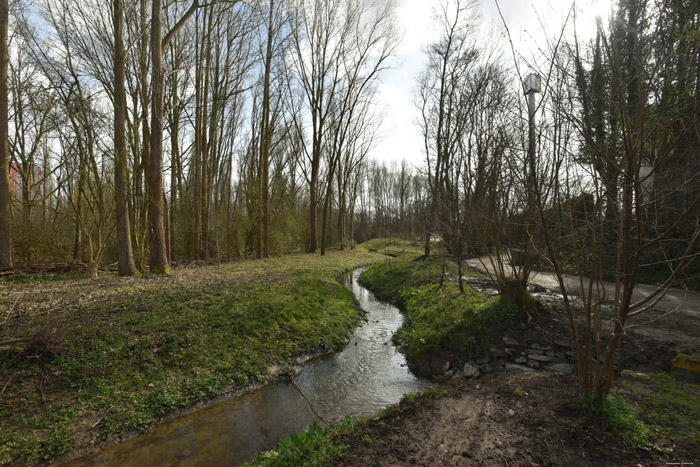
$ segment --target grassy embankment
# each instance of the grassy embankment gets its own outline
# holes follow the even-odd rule
[[[436,352],[457,354],[467,360],[489,347],[498,331],[516,319],[518,313],[515,305],[501,304],[499,297],[488,297],[465,285],[465,293],[460,292],[457,282],[457,266],[443,255],[416,260],[423,253],[420,249],[412,248],[405,242],[397,242],[379,250],[393,256],[368,268],[361,276],[360,282],[379,297],[394,303],[406,312],[406,320],[396,336],[406,346],[409,359]]]
[[[397,239],[376,239],[359,246],[388,255],[386,259],[368,268],[361,278],[362,283],[381,297],[400,305],[407,313],[407,319],[399,334],[409,349],[409,357],[446,348],[453,352],[468,355],[487,345],[494,333],[515,318],[516,310],[499,304],[496,299],[486,297],[471,290],[462,296],[457,286],[448,279],[457,275],[454,264],[439,256],[423,261],[414,261],[421,253],[419,246]],[[676,446],[684,456],[690,456],[700,443],[700,386],[674,380],[666,374],[658,374],[647,379],[621,378],[615,393],[602,403],[585,400],[579,405],[579,420],[574,428],[614,435],[613,441],[622,439],[627,446],[662,450],[673,456],[666,446]],[[343,441],[352,438],[371,444],[373,433],[367,421],[345,421],[322,429],[315,426],[282,440],[276,450],[263,453],[250,464],[255,466],[322,465],[328,459],[340,456],[348,449],[356,450],[357,446],[346,446]],[[423,404],[423,399],[443,395],[440,391],[429,390],[425,395],[408,395],[399,405],[388,408],[376,417],[383,423],[401,430],[401,407],[407,404]]]
[[[366,270],[359,280],[379,296],[396,303],[407,311],[406,322],[396,335],[407,345],[409,358],[441,349],[464,355],[474,354],[487,346],[495,333],[516,316],[516,310],[498,303],[497,299],[485,297],[470,289],[462,296],[456,284],[444,280],[446,276],[456,277],[456,268],[454,264],[438,256],[427,260],[411,261],[422,253],[416,249],[412,250],[404,243],[394,241],[378,251],[388,251],[397,257],[377,263]],[[590,426],[597,426],[603,431],[623,439],[628,445],[646,448],[677,445],[687,448],[694,445],[700,453],[700,385],[674,380],[665,372],[646,379],[623,378],[618,381],[618,389],[600,404],[585,397],[581,407],[591,415]],[[378,248],[385,243],[379,238],[374,246]]]
[[[333,253],[325,257],[305,255],[176,270],[171,277],[141,277],[126,279],[109,276],[94,282],[83,277],[11,276],[0,282],[0,309],[7,310],[0,323],[0,340],[16,337],[44,336],[23,353],[0,353],[0,464],[14,463],[29,464],[63,455],[69,450],[145,430],[170,412],[268,378],[270,366],[289,366],[300,355],[342,347],[348,331],[358,323],[359,316],[353,294],[336,281],[343,272],[382,259],[378,254],[361,251]]]
[[[421,246],[396,238],[370,240],[358,247],[384,254],[386,259],[369,267],[361,276],[360,282],[379,297],[394,303],[401,307],[407,315],[404,324],[396,335],[406,345],[409,359],[436,352],[447,352],[460,354],[467,358],[478,353],[490,344],[495,333],[504,325],[513,321],[517,315],[517,310],[514,306],[501,304],[498,298],[487,297],[468,287],[463,295],[455,282],[457,273],[457,266],[444,256],[434,256],[424,260],[416,260],[422,253]],[[345,448],[340,438],[356,428],[356,422],[347,421],[322,429],[314,426],[280,441],[277,449],[260,454],[251,464],[255,466],[312,465],[323,465],[323,461],[341,454]],[[389,408],[386,413],[391,413],[394,408]],[[429,390],[426,394],[430,395],[435,391]],[[410,401],[417,396],[409,396]]]

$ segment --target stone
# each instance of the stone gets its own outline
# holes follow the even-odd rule
[[[445,362],[442,366],[442,372],[443,374],[449,370],[450,368],[450,364],[449,362]]]
[[[528,349],[526,353],[529,355],[544,355],[546,352],[547,351],[536,349]]]
[[[506,372],[515,372],[530,371],[528,372],[534,371],[534,369],[527,366],[522,365],[514,363],[506,362],[505,367]]]
[[[451,369],[453,370],[449,370],[443,374],[448,379],[452,378],[455,374],[455,370]]]
[[[621,373],[621,376],[626,377],[640,379],[648,379],[651,377],[647,374],[628,369],[624,369]]]
[[[566,353],[559,351],[547,351],[546,350],[545,355],[554,357],[564,360],[562,359],[566,359]]]
[[[506,354],[504,350],[493,347],[489,348],[489,352],[493,360],[500,358],[506,357]]]
[[[457,379],[463,379],[465,378],[465,374],[461,371],[457,371],[454,375],[454,378]]]
[[[540,366],[540,362],[536,361],[537,360],[528,359],[526,365],[532,368],[539,368]]]
[[[476,365],[470,362],[469,362],[464,365],[463,371],[465,379],[466,378],[470,378],[477,377],[479,374],[479,366]]]
[[[479,366],[480,365],[486,364],[491,362],[491,356],[489,355],[485,355],[476,360],[476,362]]]
[[[514,363],[520,364],[524,364],[527,362],[527,358],[523,356],[521,356],[514,359]]]
[[[502,339],[503,343],[507,346],[512,347],[520,347],[523,345],[515,339],[511,337],[507,336],[503,336]]]
[[[492,361],[489,365],[493,372],[498,373],[502,373],[505,371],[504,368],[503,363],[500,362],[502,361]]]
[[[545,355],[530,355],[529,358],[533,360],[536,360],[542,362],[551,362],[558,363],[562,360],[555,357],[552,357]]]
[[[570,342],[563,340],[554,340],[554,342],[553,343],[559,347],[563,348],[567,348],[570,349],[571,347],[571,346]]]
[[[649,365],[643,365],[637,368],[638,372],[646,374],[652,374],[661,373],[665,370],[657,366],[652,364],[647,364]]]
[[[542,350],[552,350],[552,347],[550,346],[545,345],[537,343],[533,343],[529,346],[533,349]]]
[[[569,363],[548,363],[542,368],[549,371],[551,371],[566,374],[572,374],[574,370],[574,366]]]
[[[481,372],[485,374],[492,373],[493,371],[490,365],[488,364],[484,364],[479,367],[479,368]]]

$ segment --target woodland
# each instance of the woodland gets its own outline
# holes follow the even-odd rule
[[[467,257],[480,257],[489,268],[503,301],[529,313],[528,279],[538,270],[552,271],[558,278],[581,388],[602,400],[612,391],[615,359],[629,320],[653,309],[671,287],[700,291],[700,104],[700,9],[697,0],[618,0],[607,20],[598,19],[593,37],[581,38],[575,24],[580,5],[573,1],[561,29],[549,30],[533,61],[513,38],[504,18],[498,40],[486,41],[479,0],[445,0],[434,14],[439,37],[425,49],[426,63],[415,82],[414,101],[421,115],[414,128],[422,136],[422,162],[387,163],[368,156],[379,141],[383,111],[375,103],[385,71],[392,65],[402,38],[393,0],[110,0],[0,0],[0,276],[47,271],[81,271],[96,280],[101,276],[169,276],[175,266],[294,254],[325,255],[331,250],[349,250],[370,238],[396,236],[422,243],[422,261],[433,255],[437,241],[455,263],[459,290],[465,294],[462,265]],[[641,300],[632,300],[636,283],[654,284],[655,291]],[[566,273],[580,278],[574,288],[564,280]]]

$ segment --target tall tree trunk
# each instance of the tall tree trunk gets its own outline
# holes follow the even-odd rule
[[[11,243],[11,226],[9,166],[9,151],[8,100],[8,34],[9,12],[8,0],[0,0],[0,268],[12,268]]]
[[[82,160],[81,163],[77,190],[74,192],[76,197],[76,212],[75,221],[74,244],[73,259],[76,263],[81,260],[82,241],[82,201],[83,179],[83,175]]]
[[[193,205],[194,203],[194,255],[196,259],[200,259],[202,255],[201,250],[202,241],[201,240],[202,229],[201,224],[202,217],[201,212],[201,165],[202,143],[202,132],[201,130],[203,118],[202,99],[202,69],[201,62],[204,51],[204,39],[202,39],[201,48],[197,40],[195,48],[196,57],[195,84],[195,117],[194,140],[194,157],[193,166],[194,188]],[[200,28],[198,23],[196,31],[199,35]]]
[[[42,220],[44,224],[46,222],[47,212],[49,201],[48,174],[50,170],[49,161],[49,156],[48,143],[45,138],[42,147],[43,152],[42,173]]]
[[[171,248],[171,232],[169,227],[170,225],[169,219],[170,215],[170,209],[166,195],[164,190],[162,195],[163,202],[164,226],[166,226],[165,231],[166,254],[169,265],[171,262],[171,258],[170,254]]]
[[[180,158],[179,135],[179,124],[180,112],[178,98],[178,82],[177,67],[176,65],[172,75],[171,90],[171,109],[172,114],[170,124],[171,154],[171,194],[169,224],[169,259],[172,261],[175,239],[175,211],[177,204],[178,195],[177,191],[178,185]]]
[[[124,83],[125,75],[125,54],[122,29],[123,21],[123,0],[113,0],[113,19],[115,38],[114,61],[114,137],[115,159],[115,185],[117,224],[117,258],[118,272],[120,276],[129,276],[134,275],[136,270],[133,257],[131,241],[127,201],[127,168],[126,145],[126,92]]]
[[[143,191],[144,179],[150,159],[150,132],[148,118],[148,55],[148,38],[146,34],[147,26],[147,0],[141,0],[140,7],[140,33],[141,38],[139,46],[139,81],[141,108],[141,119],[142,133],[141,137],[142,149],[139,164],[134,163],[135,181],[134,190],[136,194],[136,202],[135,231],[139,247],[139,269],[145,272],[145,245],[148,219],[148,204],[144,198]]]
[[[333,178],[335,166],[335,159],[330,164],[327,184],[323,208],[322,217],[321,249],[321,256],[325,255],[326,251],[327,240],[327,236],[326,234],[329,229],[327,227],[329,220],[330,199],[332,195]]]
[[[262,114],[260,146],[259,165],[259,185],[258,234],[259,243],[258,250],[258,259],[262,256],[269,257],[269,156],[271,139],[270,118],[270,79],[272,56],[273,27],[274,13],[274,0],[270,0],[269,5],[268,27],[264,71]]]
[[[310,188],[310,242],[309,253],[315,253],[318,248],[317,227],[317,207],[318,203],[317,192],[318,175],[320,164],[320,134],[318,137],[319,141],[314,143],[312,151],[314,152],[312,159],[312,170],[309,188]]]
[[[161,18],[162,8],[162,0],[152,0],[151,34],[152,73],[151,132],[151,151],[147,174],[147,187],[149,234],[149,269],[152,274],[170,274],[170,267],[167,257],[164,232],[162,196],[163,192],[162,158],[163,146],[163,118],[164,78],[162,44],[162,22]]]
[[[209,203],[211,192],[209,185],[209,154],[210,142],[206,132],[209,125],[213,125],[216,123],[211,121],[208,111],[209,107],[209,94],[211,71],[211,42],[213,14],[210,13],[205,15],[207,22],[205,33],[206,35],[203,39],[203,48],[206,43],[205,55],[204,82],[201,126],[200,130],[201,158],[200,164],[201,180],[201,243],[200,251],[202,259],[209,258],[209,242],[208,237],[210,221],[209,214]]]

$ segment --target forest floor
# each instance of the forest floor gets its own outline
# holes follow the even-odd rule
[[[360,422],[351,430],[332,431],[340,453],[331,459],[329,465],[505,465],[512,466],[543,465],[592,466],[623,465],[700,465],[700,385],[674,379],[669,374],[672,358],[678,353],[697,353],[700,349],[700,304],[686,302],[680,309],[670,314],[662,307],[636,319],[638,323],[649,321],[654,323],[631,328],[624,337],[620,369],[635,370],[617,378],[611,397],[603,405],[586,402],[579,389],[576,376],[543,371],[494,373],[475,379],[452,379],[425,394],[407,397],[398,405],[377,416]],[[566,315],[559,301],[550,289],[533,314],[533,321],[525,326],[521,324],[502,330],[503,334],[524,342],[565,343],[570,339]],[[475,287],[483,287],[486,279],[482,276],[467,277]],[[386,284],[380,284],[377,290],[386,292]]]
[[[16,350],[0,351],[0,464],[30,465],[59,458],[65,460],[144,431],[160,421],[212,400],[252,389],[295,366],[301,359],[343,347],[349,332],[362,319],[354,295],[337,280],[347,271],[381,260],[381,256],[363,249],[319,255],[295,255],[263,260],[246,260],[214,265],[191,265],[175,269],[170,277],[145,275],[125,279],[109,273],[94,281],[85,276],[52,274],[12,274],[0,278],[0,342],[26,337],[29,341],[7,343]]]

